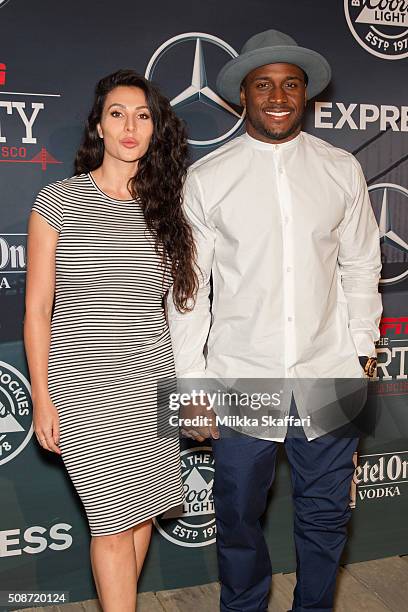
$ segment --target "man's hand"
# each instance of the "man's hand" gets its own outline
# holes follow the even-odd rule
[[[214,412],[207,402],[205,402],[198,404],[191,403],[185,406],[181,406],[179,414],[179,418],[181,423],[181,432],[183,436],[202,442],[206,439],[210,438],[217,439],[220,437],[218,428],[216,424],[216,416]]]

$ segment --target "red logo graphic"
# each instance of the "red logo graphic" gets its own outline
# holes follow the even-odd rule
[[[0,86],[3,85],[5,85],[6,79],[6,64],[2,63],[0,63]]]
[[[25,157],[26,153],[25,147],[3,147],[2,152],[7,149],[7,151],[9,158],[0,159],[0,163],[26,163],[41,164],[42,171],[46,171],[48,164],[61,164],[63,162],[56,160],[43,146],[40,152],[30,159],[15,159],[16,156]]]
[[[381,337],[388,336],[392,334],[395,335],[402,335],[400,334],[408,335],[408,317],[385,317],[381,319],[380,327],[380,331]]]

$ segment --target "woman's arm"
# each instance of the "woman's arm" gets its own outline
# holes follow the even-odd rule
[[[34,409],[34,430],[41,447],[61,455],[59,445],[59,418],[58,413],[50,397],[48,389],[48,364],[51,329],[51,319],[55,288],[55,255],[58,238],[58,232],[49,225],[41,215],[36,212],[32,212],[29,220],[28,239],[28,259],[26,293],[26,307],[24,325],[24,339],[31,380]]]

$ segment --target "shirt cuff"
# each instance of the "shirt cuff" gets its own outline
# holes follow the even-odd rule
[[[206,373],[205,369],[200,371],[186,372],[177,376],[177,386],[179,393],[191,393],[192,390],[196,390],[204,387],[202,382],[206,377]]]
[[[372,336],[370,332],[356,332],[352,334],[358,357],[359,356],[376,357],[376,348]]]

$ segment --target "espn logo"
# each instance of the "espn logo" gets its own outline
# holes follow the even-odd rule
[[[381,337],[392,335],[408,335],[408,317],[386,317],[381,319],[380,327],[380,331]]]

